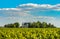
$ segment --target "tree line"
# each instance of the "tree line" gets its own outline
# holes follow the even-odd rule
[[[42,22],[42,23],[39,21],[31,23],[30,23],[28,27],[31,28],[55,28],[57,27],[52,24],[50,23],[47,24],[46,22]]]
[[[4,27],[9,28],[19,28],[20,25],[17,21],[16,23],[6,24],[5,23]]]
[[[25,23],[25,26],[29,26],[27,27],[29,28],[57,28],[52,24],[51,23],[47,24],[46,22],[42,22],[42,23],[39,21],[35,22],[30,23],[32,22],[29,23]],[[20,25],[17,21],[16,23],[10,24],[3,25],[5,26],[3,27],[12,28],[22,28],[23,24],[21,27]],[[28,24],[29,25],[27,25],[27,24]]]

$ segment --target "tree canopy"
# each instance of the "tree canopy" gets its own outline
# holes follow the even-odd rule
[[[32,22],[28,23],[26,23],[20,27],[23,28],[21,27],[32,28],[56,28],[53,24],[44,22],[36,21],[38,22],[34,22],[30,23]],[[4,25],[4,27],[11,28],[19,28],[20,24],[17,22],[14,23],[12,24],[13,23]],[[24,25],[25,25],[25,26],[24,27]]]
[[[16,22],[12,24],[8,24],[4,25],[4,27],[11,28],[18,28],[20,24],[17,22]]]
[[[53,24],[49,23],[48,25],[46,22],[42,22],[42,23],[39,21],[31,23],[30,23],[28,27],[31,28],[56,28]]]

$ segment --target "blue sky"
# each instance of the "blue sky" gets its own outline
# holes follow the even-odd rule
[[[0,0],[0,26],[3,26],[5,24],[17,22],[23,23],[21,22],[30,22],[39,21],[44,22],[51,23],[58,27],[60,27],[60,1],[58,0]]]
[[[60,2],[60,0],[0,0],[0,8],[10,8],[18,6],[20,4],[31,3],[44,4],[59,4]]]

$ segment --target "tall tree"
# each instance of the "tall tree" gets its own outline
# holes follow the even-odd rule
[[[4,25],[4,27],[11,28],[18,28],[20,24],[17,22],[16,22],[12,24],[8,24]]]
[[[46,28],[47,27],[47,23],[45,22],[42,23],[43,28]]]
[[[14,22],[14,27],[18,28],[20,24],[17,22],[15,24]]]
[[[39,28],[41,27],[41,22],[37,21],[36,25],[38,29]]]

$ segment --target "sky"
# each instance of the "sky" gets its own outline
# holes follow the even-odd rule
[[[20,22],[18,23],[30,22],[34,22],[38,21],[45,22],[53,24],[57,27],[60,27],[60,0],[0,0],[0,26],[2,26],[9,23]]]

